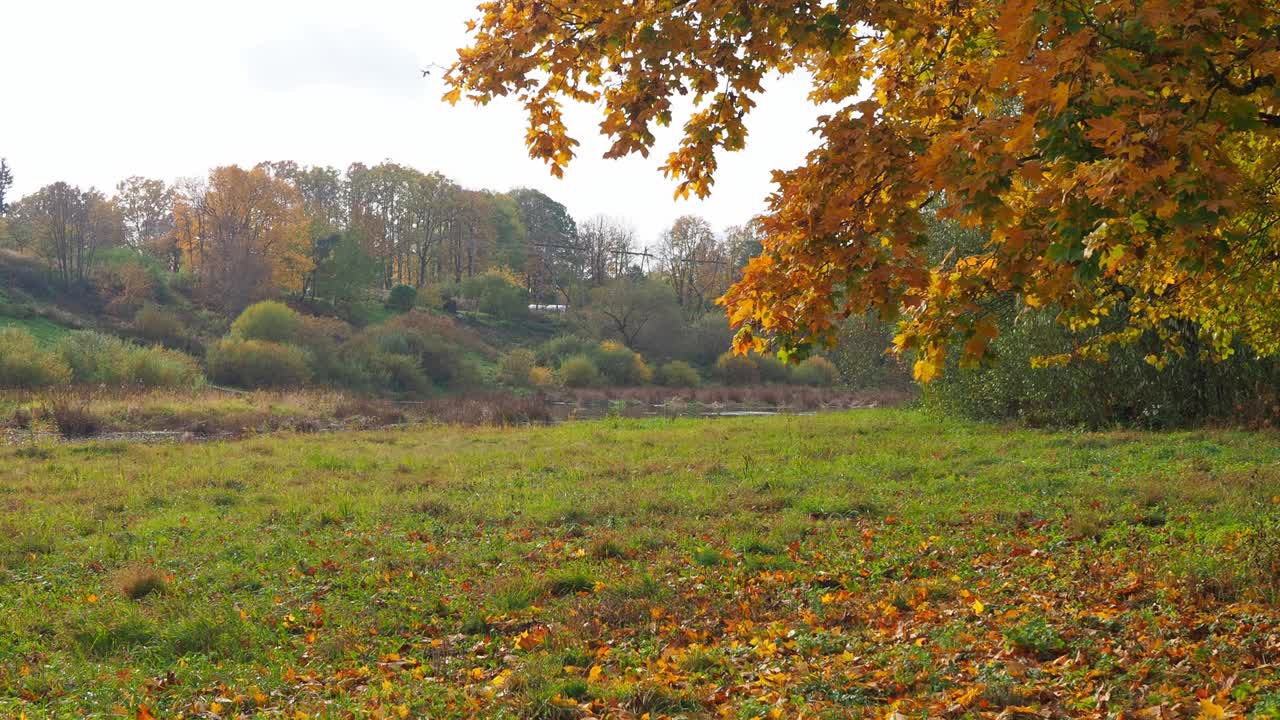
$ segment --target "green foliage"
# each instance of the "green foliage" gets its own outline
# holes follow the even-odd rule
[[[728,319],[723,313],[715,312],[705,314],[686,327],[681,328],[682,341],[676,349],[678,357],[700,367],[708,368],[713,367],[720,355],[731,348],[734,333],[729,324]],[[662,354],[658,348],[646,349],[650,356],[658,356]],[[662,343],[669,347],[671,343],[669,339]]]
[[[559,369],[561,382],[568,387],[577,388],[595,387],[602,384],[603,378],[595,362],[588,355],[577,355],[564,360]]]
[[[788,382],[791,378],[791,369],[777,357],[771,354],[755,354],[750,358],[755,361],[760,381],[767,384],[782,384]]]
[[[197,362],[190,356],[178,351],[157,346],[149,348],[133,348],[127,357],[124,370],[128,384],[144,387],[157,388],[198,387],[204,383],[204,377]]]
[[[68,383],[71,379],[71,370],[58,354],[38,347],[34,337],[21,329],[0,326],[0,386],[11,388],[30,389]]]
[[[597,346],[594,341],[575,335],[560,335],[542,344],[537,350],[537,361],[539,365],[559,368],[565,359],[580,355],[588,355],[594,352]]]
[[[85,384],[124,384],[124,370],[130,350],[130,345],[124,341],[112,336],[90,331],[78,331],[69,334],[57,343],[54,350],[71,370],[71,377],[74,382]]]
[[[1041,661],[1052,660],[1065,652],[1066,644],[1056,630],[1047,624],[1043,618],[1034,618],[1007,630],[1005,636],[1011,648],[1019,652],[1030,655]]]
[[[811,356],[792,369],[792,381],[797,384],[819,387],[830,387],[836,385],[839,380],[839,371],[832,362],[821,356]]]
[[[715,373],[719,380],[728,385],[748,385],[757,384],[760,380],[760,372],[756,360],[756,356],[739,355],[730,351],[720,355],[715,364]]]
[[[301,349],[270,341],[228,337],[220,341],[209,349],[207,359],[209,378],[216,383],[248,388],[296,387],[305,384],[311,377],[306,355]]]
[[[846,319],[840,330],[835,347],[824,351],[825,356],[833,362],[838,369],[842,384],[855,388],[905,387],[913,383],[909,366],[903,359],[888,352],[894,338],[894,325],[871,315]]]
[[[141,347],[114,337],[90,331],[79,331],[70,334],[58,343],[56,351],[71,370],[73,382],[88,384],[117,385],[132,385],[144,387],[196,387],[204,383],[203,376],[196,361],[184,353],[159,347]]]
[[[527,317],[529,300],[527,292],[522,288],[512,283],[503,273],[489,272],[471,278],[464,282],[461,289],[463,297],[473,301],[479,311],[506,321],[514,321]]]
[[[468,373],[462,350],[440,337],[428,335],[411,328],[384,329],[375,334],[378,352],[412,357],[432,383],[444,387],[449,387],[465,384]]]
[[[610,384],[617,386],[631,386],[644,384],[652,381],[653,373],[639,354],[618,343],[605,341],[598,346],[592,357],[604,379]]]
[[[295,340],[300,321],[299,315],[285,304],[275,301],[263,301],[252,305],[245,309],[231,326],[231,335],[244,340],[257,340],[275,343],[290,343]]]
[[[679,387],[684,388],[697,387],[701,382],[701,378],[696,369],[684,361],[677,360],[666,363],[659,367],[656,373],[656,379],[658,384],[668,387]]]
[[[1113,348],[1107,363],[1077,361],[1065,366],[1033,368],[1032,358],[1069,352],[1080,339],[1055,321],[1052,310],[1016,314],[1011,306],[1001,311],[1000,336],[991,344],[995,362],[984,367],[950,372],[924,389],[926,403],[962,417],[989,420],[1017,420],[1032,425],[1103,427],[1121,425],[1162,428],[1177,427],[1217,418],[1265,420],[1276,417],[1280,390],[1280,362],[1257,358],[1243,347],[1228,360],[1217,363],[1200,356],[1203,348],[1190,338],[1184,340],[1186,355],[1172,360],[1161,370],[1144,359],[1160,345],[1158,340],[1146,337],[1135,345]]]
[[[380,380],[379,387],[396,394],[421,395],[429,393],[432,388],[432,383],[419,365],[417,359],[408,355],[389,353],[382,353],[374,357],[374,367]]]
[[[417,291],[414,287],[406,285],[395,285],[390,291],[386,303],[386,307],[394,312],[404,313],[414,308],[417,300]]]
[[[498,378],[501,382],[518,387],[526,387],[532,384],[531,374],[537,364],[535,354],[527,349],[515,349],[501,356],[498,367]]]
[[[380,280],[381,266],[377,259],[365,252],[357,236],[353,233],[343,233],[329,244],[321,259],[317,262],[312,281],[312,297],[332,303],[336,307],[349,311],[352,305],[361,300]]]

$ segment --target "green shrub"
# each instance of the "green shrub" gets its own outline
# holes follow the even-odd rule
[[[530,375],[536,366],[536,358],[532,351],[525,349],[515,349],[503,355],[499,362],[498,369],[498,379],[507,384],[519,387],[526,387],[532,384]]]
[[[545,342],[537,350],[537,364],[559,369],[564,360],[579,355],[589,355],[593,354],[597,346],[594,341],[574,335],[561,335]]]
[[[835,365],[824,357],[815,356],[807,359],[802,362],[792,370],[792,381],[797,384],[819,387],[832,387],[839,381],[839,372]]]
[[[187,340],[186,330],[182,322],[176,315],[153,304],[146,304],[135,315],[133,323],[134,330],[138,336],[146,340],[174,348],[182,348],[186,346]]]
[[[882,320],[873,314],[848,318],[842,325],[834,347],[824,351],[824,355],[838,368],[841,384],[856,388],[908,387],[912,385],[910,364],[905,357],[889,352],[896,331],[893,323]]]
[[[386,302],[386,307],[390,310],[397,312],[404,313],[414,308],[417,301],[417,290],[413,287],[405,285],[397,285],[391,289]]]
[[[209,350],[207,360],[210,379],[217,383],[247,388],[294,387],[305,384],[311,377],[305,353],[300,349],[278,343],[260,340],[248,340],[237,337],[228,337],[220,341]]]
[[[197,387],[204,383],[204,378],[196,361],[184,353],[156,346],[149,348],[136,348],[131,352],[126,361],[125,372],[128,383],[152,388]]]
[[[466,298],[474,301],[479,311],[501,319],[510,321],[522,319],[528,315],[528,294],[525,289],[513,283],[505,274],[498,272],[487,272],[467,280],[462,287],[462,295]]]
[[[1201,357],[1202,346],[1194,335],[1182,337],[1185,357],[1172,357],[1164,370],[1152,366],[1144,358],[1160,348],[1159,338],[1144,336],[1133,345],[1111,347],[1107,363],[1077,361],[1066,366],[1032,368],[1032,358],[1069,352],[1081,339],[1056,322],[1053,310],[1018,313],[1012,306],[1001,311],[1000,334],[993,342],[991,353],[998,360],[989,366],[971,370],[957,369],[954,355],[946,374],[923,388],[927,404],[958,416],[983,420],[1015,420],[1037,426],[1078,426],[1097,428],[1118,425],[1163,428],[1184,426],[1210,419],[1273,421],[1280,415],[1280,361],[1258,358],[1251,349],[1240,346],[1228,360],[1216,362]],[[1118,328],[1122,319],[1110,317],[1088,332],[1094,334]]]
[[[375,358],[375,368],[379,375],[381,388],[399,394],[421,395],[429,393],[433,385],[419,366],[415,358],[406,355],[394,354],[381,354]]]
[[[787,383],[791,378],[791,369],[774,355],[757,354],[750,357],[755,361],[759,374],[760,382],[775,384]]]
[[[652,381],[652,372],[639,354],[616,342],[607,341],[599,345],[594,354],[594,359],[598,369],[605,380],[612,385],[625,386],[640,385]]]
[[[727,385],[749,385],[758,383],[760,379],[760,373],[755,358],[745,355],[739,355],[731,351],[720,355],[715,364],[716,376]]]
[[[203,376],[196,361],[186,354],[160,347],[141,347],[115,337],[91,331],[76,331],[61,339],[54,350],[71,371],[72,380],[77,383],[107,385],[137,385],[145,387],[194,387],[203,384]]]
[[[0,386],[15,388],[28,389],[68,383],[71,379],[71,370],[56,353],[40,349],[31,335],[17,328],[0,328]]]
[[[577,355],[567,359],[560,365],[560,375],[562,383],[568,387],[577,388],[582,388],[598,386],[602,383],[602,378],[598,368],[593,360],[585,355]]]
[[[470,371],[465,362],[463,349],[438,336],[427,335],[412,328],[403,327],[398,329],[385,327],[375,331],[378,350],[383,353],[405,355],[413,358],[433,384],[443,387],[449,387],[467,384]]]
[[[263,301],[250,306],[244,310],[231,326],[231,335],[244,340],[256,340],[274,343],[291,343],[295,341],[300,323],[299,315],[285,304],[275,301]]]
[[[683,361],[678,360],[669,362],[659,367],[656,375],[658,384],[668,387],[697,387],[701,382],[701,378],[695,368]]]
[[[70,370],[73,382],[85,384],[125,384],[126,366],[130,353],[130,346],[119,338],[91,331],[75,331],[61,339],[55,347],[55,351]]]

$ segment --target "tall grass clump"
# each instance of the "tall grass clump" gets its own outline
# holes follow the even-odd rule
[[[0,328],[0,386],[21,389],[31,389],[69,383],[72,377],[71,370],[57,353],[40,348],[32,335],[18,328]]]

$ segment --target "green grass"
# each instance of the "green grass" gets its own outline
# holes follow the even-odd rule
[[[706,420],[613,420],[516,429],[434,428],[323,435],[279,435],[200,445],[71,444],[0,452],[0,717],[133,717],[143,704],[157,717],[587,717],[884,717],[892,707],[907,717],[993,717],[1008,707],[1030,707],[1056,717],[1198,709],[1201,693],[1233,715],[1268,717],[1280,704],[1275,663],[1280,654],[1280,436],[1219,430],[1166,434],[1045,432],[949,422],[911,411],[864,411],[832,415]]]
[[[54,323],[42,317],[19,318],[0,316],[0,328],[7,327],[15,327],[24,330],[36,338],[37,342],[44,346],[52,345],[71,332],[70,328]]]

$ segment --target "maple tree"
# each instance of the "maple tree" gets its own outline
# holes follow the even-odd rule
[[[653,0],[645,2],[509,0],[483,3],[469,28],[474,39],[447,73],[450,101],[514,96],[529,113],[528,148],[559,176],[576,151],[561,112],[569,100],[601,104],[609,158],[651,151],[655,126],[672,123],[677,96],[690,96],[695,106],[680,144],[662,166],[684,196],[711,193],[717,150],[740,150],[746,141],[746,121],[769,73],[806,73],[813,78],[812,101],[835,107],[818,121],[819,146],[799,169],[774,174],[778,186],[763,224],[763,250],[725,297],[743,351],[771,338],[787,349],[803,351],[833,336],[841,318],[873,311],[902,321],[896,347],[917,352],[916,375],[926,381],[941,371],[948,345],[960,344],[963,364],[982,361],[998,327],[984,305],[998,295],[1014,295],[1028,308],[1050,308],[1085,339],[1070,356],[1105,357],[1108,345],[1154,331],[1176,353],[1188,326],[1216,356],[1229,354],[1240,340],[1264,355],[1279,352],[1280,222],[1280,14],[1273,0],[992,1],[871,3],[852,0]],[[990,239],[977,254],[930,263],[926,255],[926,214],[990,230]],[[1097,330],[1100,317],[1124,316],[1121,329]]]

